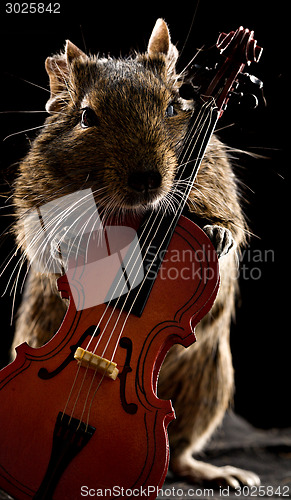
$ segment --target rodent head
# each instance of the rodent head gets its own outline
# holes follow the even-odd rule
[[[51,116],[47,118],[44,129],[35,140],[27,157],[21,165],[21,174],[16,191],[18,198],[33,199],[32,205],[48,202],[54,197],[60,196],[91,186],[97,203],[107,211],[138,210],[158,205],[171,189],[178,164],[178,155],[191,113],[189,105],[179,95],[180,78],[175,71],[175,64],[179,53],[171,42],[168,28],[164,20],[158,19],[151,35],[146,53],[125,59],[103,58],[88,56],[67,40],[65,52],[46,59],[46,69],[49,75],[51,95],[46,107]]]

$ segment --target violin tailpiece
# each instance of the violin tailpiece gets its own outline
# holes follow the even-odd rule
[[[82,348],[78,347],[74,355],[74,357],[81,366],[88,367],[97,371],[112,379],[112,380],[116,380],[119,371],[117,368],[117,364],[93,353]]]

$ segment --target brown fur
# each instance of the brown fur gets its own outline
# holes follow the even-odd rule
[[[20,165],[14,196],[17,214],[15,233],[19,247],[25,252],[23,220],[28,209],[40,206],[57,197],[88,187],[94,191],[96,201],[103,209],[103,217],[115,211],[121,216],[128,211],[139,212],[144,205],[153,206],[170,191],[177,166],[177,158],[181,145],[181,138],[186,131],[192,104],[182,100],[177,93],[182,79],[175,72],[177,49],[171,44],[166,24],[159,19],[150,39],[147,53],[128,59],[101,59],[87,56],[68,41],[65,52],[47,59],[46,68],[50,77],[51,95],[47,108],[51,115],[46,121],[44,129],[35,140],[27,156]],[[233,372],[229,341],[230,324],[234,309],[236,287],[236,252],[234,248],[220,258],[221,287],[213,309],[197,327],[197,343],[187,349],[175,345],[168,354],[160,373],[158,391],[160,397],[172,400],[178,418],[169,428],[172,463],[174,471],[195,481],[224,479],[226,483],[235,486],[238,480],[255,485],[258,481],[257,476],[232,468],[219,469],[195,461],[191,455],[200,450],[221,421],[233,395]],[[246,225],[240,206],[236,180],[223,145],[213,136],[204,158],[189,200],[189,209],[200,223],[219,226],[221,238],[229,229],[238,249],[244,242]],[[57,330],[66,310],[66,305],[57,293],[54,281],[42,275],[33,274],[32,269],[27,283],[24,298],[18,314],[14,346],[26,340],[35,348],[48,341]],[[151,196],[133,192],[127,185],[127,179],[131,172],[152,169],[162,175],[162,184]],[[97,115],[98,126],[84,129],[79,126],[83,107],[91,107]],[[164,118],[169,103],[173,103],[177,115]]]

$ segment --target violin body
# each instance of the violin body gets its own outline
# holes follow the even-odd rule
[[[167,426],[174,417],[174,412],[170,401],[160,400],[157,396],[157,382],[159,370],[167,352],[173,344],[178,343],[186,347],[195,342],[194,327],[211,308],[219,287],[218,261],[210,240],[195,224],[181,215],[141,317],[129,314],[124,331],[115,329],[117,347],[113,358],[119,372],[116,381],[78,364],[73,355],[78,347],[85,347],[101,316],[102,322],[91,340],[90,348],[92,352],[99,338],[98,352],[102,352],[108,339],[106,335],[102,336],[102,329],[107,322],[113,327],[120,314],[120,325],[128,314],[102,304],[78,310],[72,296],[66,275],[58,279],[58,287],[63,297],[70,297],[69,308],[60,329],[50,342],[36,350],[24,343],[18,347],[16,360],[1,371],[0,386],[0,427],[6,431],[0,434],[0,487],[18,500],[30,499],[72,500],[88,496],[116,497],[127,496],[155,498],[165,478],[169,457]],[[85,275],[76,276],[76,285],[82,297],[82,279],[89,280]],[[113,348],[110,343],[106,354],[109,359]]]

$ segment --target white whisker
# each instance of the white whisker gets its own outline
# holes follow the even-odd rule
[[[30,128],[20,131],[12,133],[6,136],[3,140],[3,142],[9,138],[20,134],[23,133],[39,129],[46,127],[49,124],[43,124],[43,125]]]
[[[47,115],[47,111],[45,110],[10,110],[6,110],[4,111],[0,111],[0,114],[31,114],[42,113],[46,113]]]

